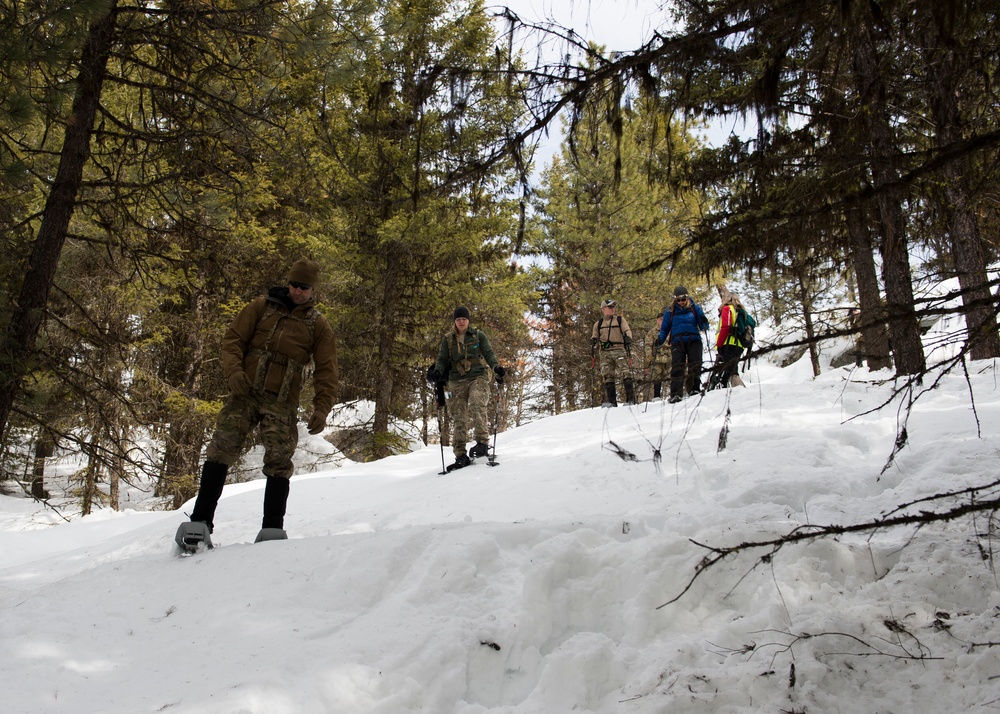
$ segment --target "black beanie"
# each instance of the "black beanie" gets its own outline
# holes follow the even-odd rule
[[[674,297],[684,296],[688,295],[687,289],[683,286],[677,286],[674,290]]]
[[[465,306],[461,306],[456,308],[454,312],[453,319],[465,318],[466,319],[472,319],[469,311]]]

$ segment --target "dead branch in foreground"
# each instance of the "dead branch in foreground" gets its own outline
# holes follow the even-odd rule
[[[659,609],[676,602],[687,593],[702,574],[729,556],[756,549],[769,548],[768,552],[758,558],[753,568],[767,563],[786,545],[849,533],[874,533],[880,530],[911,525],[922,526],[933,523],[951,521],[968,515],[985,512],[993,512],[1000,509],[1000,494],[990,494],[990,498],[981,501],[978,497],[985,491],[996,490],[1000,485],[1000,479],[988,484],[935,495],[897,506],[887,516],[869,521],[850,525],[822,525],[805,524],[798,526],[785,535],[773,539],[757,541],[746,541],[735,546],[717,547],[704,544],[691,539],[692,543],[711,552],[698,563],[693,574],[681,592],[655,609]],[[917,513],[894,515],[920,504],[934,505],[946,499],[953,499],[966,497],[969,501],[944,510],[921,510]]]

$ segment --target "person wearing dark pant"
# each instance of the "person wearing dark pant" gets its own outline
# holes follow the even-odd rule
[[[670,401],[680,401],[686,389],[686,395],[692,395],[700,392],[701,369],[703,354],[703,348],[702,341],[696,337],[681,337],[671,343],[671,368]]]
[[[659,334],[656,341],[657,346],[667,343],[671,348],[671,395],[669,401],[675,403],[682,399],[685,386],[689,395],[700,393],[702,346],[700,332],[708,330],[709,324],[702,309],[690,299],[687,290],[684,286],[677,286],[674,291],[674,302],[664,313]]]
[[[719,332],[716,341],[716,345],[718,357],[708,389],[745,386],[739,376],[738,370],[743,351],[749,347],[752,329],[757,324],[748,314],[738,295],[730,292],[720,309]],[[744,326],[742,336],[740,330],[740,315],[743,315]],[[745,335],[749,330],[750,338]]]

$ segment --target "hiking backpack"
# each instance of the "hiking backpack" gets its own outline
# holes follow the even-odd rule
[[[754,318],[744,309],[740,307],[736,309],[736,318],[734,323],[730,329],[730,333],[739,341],[744,348],[748,350],[752,347],[754,340],[754,329],[757,324]]]

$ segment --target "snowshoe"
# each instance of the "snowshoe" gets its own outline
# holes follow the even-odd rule
[[[679,403],[682,399],[683,398],[679,395],[673,395],[668,399],[669,403]]]
[[[484,443],[478,443],[469,451],[469,456],[473,458],[477,458],[487,456],[489,452],[488,444]]]
[[[608,408],[617,407],[617,404],[609,402],[605,402],[601,404],[602,409],[603,408]]]
[[[175,541],[183,553],[191,554],[208,549],[213,547],[210,530],[206,523],[198,521],[185,522],[179,526],[175,535]]]
[[[446,472],[450,473],[455,470],[471,465],[473,462],[471,458],[465,454],[457,456],[455,462],[446,468]]]
[[[258,543],[266,541],[281,540],[287,540],[287,534],[285,530],[280,528],[262,528],[259,532],[254,542]]]

